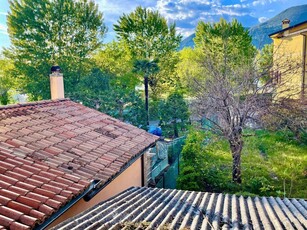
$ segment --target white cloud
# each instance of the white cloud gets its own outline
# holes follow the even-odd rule
[[[266,17],[261,17],[257,19],[259,20],[258,21],[261,23],[265,22],[270,19]]]
[[[0,34],[8,35],[7,29],[7,25],[3,24],[0,24]]]
[[[253,1],[252,4],[253,6],[264,5],[270,4],[271,3],[279,1],[277,0],[255,0],[257,1]]]
[[[5,15],[5,16],[9,13],[5,12],[1,12],[0,10],[0,15]]]
[[[178,27],[176,29],[178,34],[180,34],[184,37],[182,38],[185,38],[189,36],[195,32],[195,29],[193,28],[191,29]]]
[[[191,21],[199,19],[202,15],[210,15],[215,16],[219,15],[238,16],[244,16],[248,14],[248,5],[246,4],[222,5],[220,0],[158,0],[156,5],[156,9],[166,18],[169,20],[185,20],[190,19]]]

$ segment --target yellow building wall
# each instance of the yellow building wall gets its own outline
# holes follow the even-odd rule
[[[291,35],[281,38],[273,38],[274,46],[273,60],[274,66],[274,71],[280,71],[280,82],[278,82],[276,94],[278,98],[283,97],[289,97],[293,99],[297,99],[300,98],[300,94],[302,81],[303,45],[303,36],[299,34],[292,36]]]
[[[142,186],[142,161],[140,157],[129,167],[117,177],[109,184],[95,196],[89,201],[87,202],[82,199],[79,201],[61,216],[51,224],[48,228],[49,229],[53,227],[67,219],[77,215],[82,212],[103,201],[108,199],[129,188],[133,186],[138,186],[138,187]]]

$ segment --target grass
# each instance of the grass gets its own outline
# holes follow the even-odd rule
[[[239,186],[231,182],[232,158],[227,141],[221,140],[212,142],[206,146],[204,156],[205,162],[202,170],[206,186],[203,190],[210,190],[213,192],[235,193],[243,195],[279,196],[284,197],[307,198],[307,144],[294,141],[289,135],[283,132],[272,132],[261,130],[256,131],[249,131],[248,136],[244,138],[244,146],[242,152],[242,184]]]

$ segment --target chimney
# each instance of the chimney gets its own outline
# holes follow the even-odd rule
[[[290,25],[290,20],[286,18],[287,19],[282,20],[282,29],[285,29],[289,27]]]
[[[50,81],[51,99],[53,100],[60,99],[64,99],[64,90],[63,75],[64,74],[60,73],[60,67],[58,66],[52,66],[51,68]]]

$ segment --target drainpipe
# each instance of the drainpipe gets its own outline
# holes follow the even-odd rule
[[[303,36],[303,61],[302,65],[303,63],[302,74],[302,81],[301,94],[301,98],[303,102],[305,98],[305,91],[306,75],[306,51],[307,45],[306,38],[306,34],[302,34]]]
[[[145,163],[144,159],[145,155],[143,154],[141,157],[141,181],[142,179],[141,184],[143,188],[145,185]]]

